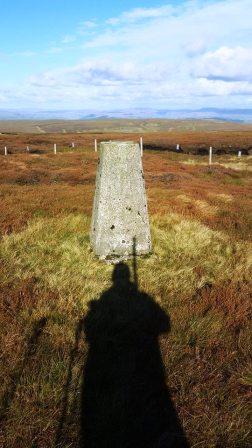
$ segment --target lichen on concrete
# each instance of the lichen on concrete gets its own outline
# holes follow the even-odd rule
[[[100,142],[100,157],[98,163],[91,229],[90,237],[92,247],[96,255],[103,259],[115,261],[130,258],[133,253],[133,241],[135,241],[135,253],[138,255],[148,254],[151,250],[151,240],[146,197],[142,162],[139,144],[132,142],[114,142]]]

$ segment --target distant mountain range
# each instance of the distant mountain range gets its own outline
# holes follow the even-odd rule
[[[224,121],[231,121],[245,123],[252,123],[252,109],[232,109],[210,108],[202,108],[197,110],[185,109],[178,110],[162,109],[156,109],[134,108],[136,109],[124,110],[98,111],[94,110],[31,110],[0,109],[0,120],[85,120],[94,120],[115,118],[128,119],[146,119],[150,118],[161,119],[210,119]]]

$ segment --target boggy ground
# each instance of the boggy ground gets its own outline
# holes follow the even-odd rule
[[[206,157],[147,150],[143,158],[153,241],[153,254],[138,260],[135,273],[131,262],[127,263],[132,277],[119,276],[119,287],[123,277],[127,284],[126,295],[119,292],[114,267],[97,261],[90,249],[88,236],[94,188],[97,156],[91,148],[93,139],[91,135],[89,147],[72,150],[65,145],[64,152],[54,155],[46,151],[41,141],[37,146],[41,153],[19,153],[0,157],[1,236],[0,245],[0,270],[1,402],[1,423],[0,446],[11,448],[43,447],[101,447],[132,446],[132,439],[137,440],[138,428],[146,427],[142,439],[147,447],[156,437],[164,448],[177,433],[181,442],[174,446],[221,448],[247,448],[251,446],[249,402],[251,398],[251,298],[250,294],[251,230],[251,157],[215,156],[215,164],[209,169]],[[165,424],[167,415],[172,423],[168,428]],[[114,429],[110,445],[107,437]]]

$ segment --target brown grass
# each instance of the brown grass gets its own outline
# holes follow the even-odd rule
[[[31,145],[42,150],[42,154],[20,154],[20,142],[27,143],[27,136],[11,137],[14,154],[7,157],[0,156],[1,239],[0,244],[0,314],[1,360],[2,367],[0,379],[2,429],[0,433],[0,446],[11,448],[44,447],[54,446],[57,432],[61,427],[58,447],[77,447],[79,434],[79,398],[83,367],[89,347],[83,337],[75,346],[75,332],[78,321],[86,314],[88,301],[99,296],[110,285],[111,267],[99,262],[90,251],[88,234],[94,189],[97,156],[91,149],[94,135],[78,135],[78,145],[85,141],[85,150],[67,151],[56,156],[47,153],[53,141],[65,143],[72,140],[72,135],[29,136]],[[140,287],[154,298],[170,316],[172,332],[160,338],[160,345],[167,376],[167,384],[191,447],[222,448],[247,448],[251,446],[249,401],[251,397],[251,306],[250,283],[251,197],[251,173],[247,170],[235,170],[229,167],[230,156],[218,156],[218,164],[209,169],[206,157],[181,155],[169,152],[147,151],[144,155],[144,166],[154,247],[153,256],[139,261],[138,271]],[[202,141],[208,145],[208,136],[201,135]],[[191,135],[182,135],[180,139],[190,140]],[[67,383],[70,388],[66,396],[64,387]],[[241,141],[246,141],[247,135],[240,135]],[[63,408],[66,415],[61,426]],[[249,166],[250,160],[244,157],[244,162]],[[101,140],[113,137],[102,135]],[[194,163],[186,163],[193,157]]]
[[[225,153],[237,153],[239,149],[246,151],[252,151],[252,146],[251,142],[252,134],[251,126],[243,130],[239,129],[235,130],[220,130],[210,131],[203,128],[204,129],[193,131],[175,129],[170,132],[166,130],[156,132],[139,130],[139,131],[128,132],[100,131],[93,131],[81,133],[72,133],[62,134],[58,133],[34,134],[0,134],[0,153],[4,154],[4,147],[7,146],[9,152],[14,153],[25,153],[27,145],[32,152],[45,153],[53,153],[53,143],[57,144],[58,152],[71,151],[70,144],[75,141],[75,152],[89,149],[93,150],[95,137],[98,141],[109,140],[130,140],[139,141],[139,136],[144,136],[144,144],[146,149],[161,150],[175,150],[177,144],[179,143],[185,152],[206,154],[211,145],[214,153],[218,150]]]

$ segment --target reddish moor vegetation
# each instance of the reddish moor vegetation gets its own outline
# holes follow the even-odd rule
[[[242,150],[246,153],[252,150],[252,131],[249,127],[245,130],[240,130],[204,131],[206,130],[185,132],[177,130],[168,132],[139,132],[138,134],[130,132],[130,127],[128,133],[112,132],[60,133],[34,134],[14,134],[12,133],[0,134],[0,153],[4,154],[4,147],[7,146],[9,152],[14,153],[24,153],[28,145],[33,153],[53,152],[53,144],[56,143],[60,151],[64,151],[68,150],[72,142],[75,142],[75,150],[94,149],[94,138],[98,141],[115,140],[131,140],[138,141],[140,136],[144,136],[144,144],[146,149],[161,150],[175,150],[177,144],[180,144],[183,150],[190,153],[203,153],[208,150],[209,146],[213,146],[214,152],[218,151],[221,153],[237,153],[238,148]]]
[[[87,311],[87,301],[100,296],[101,292],[109,286],[112,268],[96,260],[89,248],[88,232],[93,198],[97,156],[93,149],[94,134],[46,135],[0,135],[0,144],[11,148],[12,155],[0,156],[0,197],[1,203],[0,226],[0,327],[2,372],[0,377],[1,417],[0,445],[10,448],[35,447],[77,447],[80,433],[80,409],[79,404],[83,370],[89,346],[83,336],[77,338],[76,327]],[[251,236],[251,173],[250,158],[245,156],[239,161],[235,156],[225,155],[215,156],[215,164],[209,169],[206,156],[197,156],[157,150],[146,150],[143,159],[153,239],[153,253],[148,259],[138,260],[139,286],[154,298],[170,317],[171,331],[160,338],[160,345],[167,378],[167,386],[191,447],[222,448],[247,448],[251,446],[250,420],[251,378],[251,305],[249,267],[249,252]],[[147,134],[144,139],[146,144],[167,147],[179,141],[182,147],[230,145],[249,148],[250,134],[244,132],[231,137],[227,133]],[[138,139],[138,135],[103,134],[98,139]],[[55,141],[60,153],[52,155],[52,146]],[[74,151],[68,145],[73,139],[77,145]],[[24,150],[28,144],[34,152],[27,154]]]

